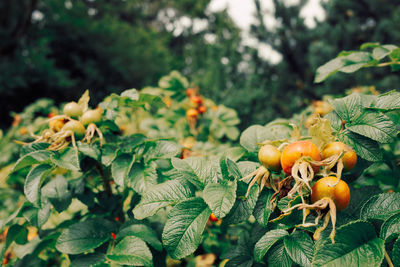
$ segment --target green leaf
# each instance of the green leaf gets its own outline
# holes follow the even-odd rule
[[[389,55],[393,50],[397,48],[397,46],[393,45],[381,45],[383,46],[379,46],[373,49],[372,54],[373,58],[377,60],[380,60]]]
[[[70,204],[72,199],[71,197],[71,193],[68,189],[68,183],[66,179],[62,176],[58,175],[57,177],[48,183],[43,187],[41,192],[44,197],[47,198],[58,212],[62,212],[63,210],[67,209]]]
[[[166,224],[165,225],[162,236],[163,243],[171,257],[175,259],[179,259],[189,255],[195,251],[201,242],[203,231],[211,213],[211,211],[201,198],[197,197],[180,202],[172,209],[168,215]]]
[[[250,152],[254,153],[258,153],[259,148],[261,143],[267,140],[277,140],[289,138],[291,130],[286,124],[268,124],[267,126],[255,125],[251,126],[244,131],[243,132],[240,138],[240,144],[246,149]]]
[[[43,198],[42,197],[40,205],[41,206],[40,208],[34,207],[27,207],[22,210],[22,213],[23,217],[33,225],[39,228],[41,228],[47,221],[50,215],[50,211],[51,207],[50,203],[47,199]]]
[[[115,263],[123,265],[146,266],[153,266],[152,261],[153,258],[151,252],[147,246],[144,241],[137,237],[131,236],[126,237],[115,246],[111,254],[107,255],[107,259]]]
[[[130,170],[134,160],[134,156],[126,154],[122,154],[115,158],[116,159],[112,162],[111,169],[111,174],[116,184],[122,187],[124,187],[127,180],[128,174]]]
[[[366,52],[352,51],[342,51],[338,57],[334,59],[319,67],[316,71],[316,76],[314,82],[318,83],[323,81],[338,71],[347,73],[351,73],[356,71],[365,66],[373,60],[370,53]]]
[[[295,194],[294,197],[290,198],[287,196],[280,198],[277,204],[278,209],[282,211],[283,210],[285,210],[297,204],[301,203],[301,199],[299,195],[297,194]]]
[[[240,123],[237,113],[234,109],[228,108],[223,105],[219,105],[217,111],[210,113],[213,115],[210,126],[210,131],[217,139],[221,139],[225,136],[231,140],[236,140],[240,134],[239,130],[235,126]]]
[[[270,201],[274,192],[272,190],[265,188],[261,193],[257,201],[254,209],[253,214],[259,224],[265,227],[268,223],[269,218],[271,213],[272,213]]]
[[[174,157],[180,154],[181,152],[181,146],[178,144],[174,142],[169,141],[165,141],[161,140],[163,141],[157,141],[154,146],[151,147],[147,152],[144,157],[145,157],[145,161],[153,160],[158,159],[168,159],[172,157]]]
[[[379,95],[374,106],[373,107],[378,109],[385,110],[391,110],[400,109],[400,92],[392,91],[385,94]]]
[[[12,243],[13,242],[19,239],[26,239],[27,233],[27,229],[20,225],[16,224],[12,226],[11,226],[8,231],[7,233],[6,240],[1,251],[0,258],[2,261],[5,253],[9,247]]]
[[[56,243],[56,249],[62,253],[71,254],[79,254],[98,247],[107,241],[111,238],[111,232],[108,228],[100,219],[96,219],[89,220],[77,223],[70,226],[67,229],[63,230]]]
[[[288,235],[288,232],[284,230],[278,229],[277,230],[273,230],[269,231],[261,237],[261,239],[255,244],[254,251],[254,257],[256,261],[260,262],[262,261],[264,256],[273,245],[278,241],[284,237]]]
[[[347,73],[351,73],[357,71],[368,63],[373,60],[370,53],[368,52],[352,52],[346,56],[340,57],[343,63],[344,61],[344,66],[339,68],[338,71],[344,72]]]
[[[400,266],[400,237],[398,237],[394,243],[392,251],[392,259],[395,266]]]
[[[345,121],[346,123],[350,123],[358,117],[362,112],[361,98],[360,94],[356,93],[354,93],[350,95],[343,98],[334,99],[329,101],[331,105],[335,108],[335,111],[339,117]]]
[[[315,80],[314,78],[314,83],[319,83],[323,81],[338,71],[338,69],[339,69],[344,66],[344,62],[342,62],[341,58],[336,58],[329,61],[323,65],[318,68],[317,67],[316,73]]]
[[[361,215],[361,219],[366,220],[385,220],[392,216],[400,210],[400,193],[396,192],[391,194],[387,193],[380,194],[372,197],[364,204],[362,208],[360,213]]]
[[[139,100],[139,92],[135,89],[129,89],[124,91],[123,91],[120,96],[122,97],[126,97],[129,98],[129,99],[134,101]]]
[[[116,146],[111,144],[104,144],[102,147],[101,152],[102,150],[101,160],[102,164],[108,167],[114,161],[118,154],[118,150]]]
[[[238,182],[237,197],[234,205],[229,213],[225,218],[225,222],[231,224],[235,224],[243,222],[247,220],[252,214],[256,204],[258,198],[259,192],[259,185],[254,185],[251,189],[248,198],[244,198],[247,190],[247,185],[242,182]]]
[[[39,199],[40,191],[40,187],[45,177],[48,173],[53,167],[52,166],[47,164],[42,164],[44,165],[38,165],[32,168],[30,172],[28,174],[25,181],[24,188],[24,193],[29,202],[36,203],[37,203],[40,198]]]
[[[228,261],[225,265],[225,267],[252,267],[254,262],[253,258],[251,256],[247,255],[241,255],[234,257]]]
[[[377,112],[371,111],[365,111],[359,116],[349,124],[345,126],[351,131],[369,138],[382,143],[388,143],[392,141],[396,136],[397,131],[394,123],[385,115]]]
[[[367,43],[363,43],[360,47],[360,50],[366,50],[364,49],[379,47],[380,45],[380,43],[378,42],[365,42]]]
[[[224,156],[223,155],[220,159],[220,166],[223,180],[227,180],[225,181],[236,179],[238,180],[243,177],[242,176],[238,167],[235,162]]]
[[[397,213],[387,219],[383,224],[381,228],[380,235],[380,237],[384,239],[385,240],[389,239],[392,235],[400,234],[400,213]]]
[[[204,200],[208,205],[216,217],[220,219],[226,216],[234,205],[236,198],[237,181],[235,180],[233,181],[223,181],[220,183],[209,183],[205,188],[203,192],[203,196]]]
[[[342,121],[341,119],[335,111],[331,111],[331,112],[327,114],[324,118],[328,119],[333,129],[337,131],[340,131],[342,127]]]
[[[52,152],[45,150],[41,150],[37,151],[34,151],[27,154],[26,154],[19,159],[18,160],[15,164],[12,171],[14,172],[25,167],[40,163],[49,160]]]
[[[290,257],[293,261],[301,266],[311,266],[311,262],[313,257],[314,249],[314,245],[312,240],[310,236],[304,232],[297,231],[288,236],[285,236],[284,240],[284,244],[286,251]]]
[[[337,136],[339,140],[343,142],[348,145],[354,149],[358,156],[368,161],[372,161],[374,162],[382,160],[382,152],[380,148],[378,143],[375,141],[358,134],[345,130]]]
[[[27,154],[37,151],[43,151],[52,152],[47,150],[46,149],[51,145],[48,143],[31,143],[24,145],[20,150],[20,155],[19,153],[20,158],[24,157]]]
[[[53,154],[50,157],[51,161],[57,166],[73,171],[80,171],[80,163],[78,153],[78,148],[68,147],[63,150]]]
[[[238,163],[237,164],[237,165],[240,171],[241,175],[241,177],[247,176],[248,175],[257,169],[260,165],[261,164],[251,161],[242,161]]]
[[[205,160],[204,158],[196,157],[190,157],[183,160],[175,158],[170,159],[173,166],[178,172],[182,178],[188,180],[193,184],[200,189],[204,189],[205,185],[210,182],[218,182],[218,172],[221,171],[217,169],[214,162]]]
[[[162,249],[162,244],[159,240],[155,231],[151,228],[145,225],[141,224],[135,224],[127,226],[121,229],[116,237],[117,242],[118,241],[127,236],[135,236],[141,239],[156,249],[156,250],[161,251]]]
[[[236,162],[241,158],[243,157],[246,152],[246,150],[241,147],[234,147],[230,148],[227,148],[229,149],[225,150],[223,155],[227,158],[228,158],[234,162]]]
[[[382,262],[384,254],[384,241],[376,236],[374,226],[368,222],[356,221],[343,226],[337,229],[334,245],[329,238],[325,239],[322,245],[317,247],[313,260],[312,265],[316,267],[321,266],[331,267],[342,266],[355,266],[372,267],[379,266]]]
[[[154,162],[151,162],[153,163],[145,166],[144,165],[140,163],[134,163],[131,168],[129,172],[128,177],[130,183],[130,187],[132,187],[137,193],[142,194],[148,190],[152,187],[157,184],[157,176],[156,167]]]
[[[97,264],[103,263],[106,257],[106,255],[105,254],[94,252],[96,253],[85,254],[81,255],[74,259],[71,263],[71,267],[88,267],[97,266]]]
[[[134,208],[133,213],[136,219],[140,220],[153,215],[160,209],[167,206],[175,204],[182,200],[192,197],[194,193],[191,184],[185,181],[176,179],[177,180],[172,180],[156,185],[149,190],[143,194],[141,200],[138,205]]]
[[[282,240],[280,240],[272,246],[269,250],[267,254],[267,266],[270,267],[292,267],[293,263],[293,262],[286,251],[285,247]]]
[[[79,142],[77,143],[78,149],[82,154],[91,158],[97,161],[100,159],[101,153],[100,149],[96,145],[92,144],[82,143],[83,142]]]

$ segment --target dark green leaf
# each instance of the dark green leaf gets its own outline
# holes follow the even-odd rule
[[[262,261],[264,256],[273,245],[278,241],[284,237],[288,235],[288,232],[284,230],[278,229],[277,230],[273,230],[269,231],[255,244],[254,251],[254,257],[256,261],[260,262]]]
[[[310,236],[304,232],[297,231],[288,236],[285,236],[284,240],[284,244],[286,251],[290,257],[293,261],[301,266],[311,266],[311,262],[313,257],[314,249],[314,245],[312,240]]]
[[[105,144],[102,146],[102,150],[101,161],[103,165],[108,166],[112,163],[117,156],[117,154],[118,150],[116,146],[111,144]]]
[[[71,267],[90,267],[95,266],[100,263],[104,262],[106,255],[101,253],[90,253],[92,254],[87,254],[81,255],[74,259],[71,263]]]
[[[78,153],[78,149],[73,147],[68,147],[63,150],[58,152],[59,153],[52,154],[50,158],[53,163],[57,166],[73,171],[80,171],[80,165]]]
[[[354,149],[358,156],[368,161],[378,161],[382,160],[382,152],[380,148],[378,143],[375,141],[358,134],[346,130],[338,135],[338,139],[348,145]]]
[[[321,266],[333,267],[338,266],[357,266],[370,267],[380,266],[384,255],[384,241],[376,236],[374,226],[368,222],[356,221],[343,226],[337,229],[334,245],[332,244],[330,239],[325,239],[323,245],[319,246],[318,247],[314,255],[312,265],[316,267]]]
[[[203,189],[207,183],[212,182],[218,182],[218,173],[221,171],[215,168],[215,163],[212,161],[208,161],[203,158],[197,157],[190,157],[183,160],[175,158],[171,158],[171,163],[178,172],[182,178],[188,180],[193,184],[200,189]]]
[[[32,168],[30,172],[28,174],[25,181],[24,188],[24,193],[26,197],[30,202],[34,203],[38,202],[40,194],[40,187],[45,177],[48,173],[53,167],[51,165],[45,164],[43,165],[38,165]]]
[[[155,185],[157,184],[157,178],[156,165],[154,162],[150,162],[152,163],[145,166],[144,165],[140,163],[134,163],[131,168],[128,175],[128,179],[130,183],[130,187],[132,187],[137,193],[142,194],[147,191]]]
[[[92,144],[82,143],[83,142],[78,142],[77,145],[78,145],[78,149],[82,154],[91,158],[92,158],[97,161],[100,159],[101,153],[100,149],[96,145]]]
[[[272,211],[271,209],[271,205],[270,201],[272,196],[274,192],[271,190],[267,188],[265,188],[261,193],[257,201],[254,209],[253,214],[257,221],[260,225],[265,226],[268,224],[269,217]]]
[[[74,224],[63,230],[56,243],[56,249],[62,253],[71,254],[79,254],[98,247],[107,241],[111,238],[111,233],[107,226],[101,220],[97,219],[93,219]]]
[[[227,180],[231,180],[235,179],[239,180],[242,176],[238,167],[235,162],[224,156],[220,158],[220,165],[222,176],[223,179]]]
[[[171,257],[177,259],[187,256],[195,251],[201,242],[203,231],[211,213],[211,211],[201,198],[197,197],[180,202],[172,209],[168,215],[167,221],[164,228],[162,237],[163,243]]]
[[[209,183],[205,188],[203,192],[203,196],[204,200],[208,205],[216,217],[220,219],[226,216],[234,205],[236,198],[237,181],[235,180],[233,181],[223,181],[220,183]]]
[[[400,266],[400,237],[398,237],[395,242],[393,246],[392,252],[392,256],[393,264],[396,266]]]
[[[165,141],[161,140],[163,141],[157,141],[154,146],[151,147],[144,156],[146,161],[153,159],[162,159],[174,157],[180,154],[181,152],[181,146],[178,144],[174,142],[169,141]]]
[[[386,240],[393,235],[400,234],[400,213],[397,213],[387,219],[383,224],[381,228],[380,235],[380,237]]]
[[[237,197],[234,205],[231,210],[225,218],[225,222],[231,224],[235,224],[243,222],[247,220],[252,214],[258,198],[259,192],[259,187],[257,184],[252,187],[249,194],[248,199],[245,196],[247,189],[247,185],[241,182],[238,182]]]
[[[396,129],[395,124],[386,116],[377,112],[371,111],[365,111],[359,116],[349,124],[345,126],[351,131],[369,138],[382,143],[388,143],[392,141],[395,137],[397,132]]]
[[[54,207],[58,212],[62,212],[63,210],[67,209],[71,202],[71,192],[68,191],[68,184],[66,180],[63,176],[57,176],[57,177],[47,184],[42,188],[42,195],[49,200]]]
[[[50,159],[51,152],[46,150],[41,150],[37,151],[34,151],[27,154],[26,154],[17,161],[14,166],[12,171],[16,171],[25,167],[29,166],[46,161]]]
[[[361,215],[361,219],[366,220],[385,220],[392,216],[400,210],[400,193],[396,192],[391,194],[387,193],[376,195],[370,198],[363,206],[360,213]]]
[[[400,109],[400,92],[392,91],[385,94],[379,95],[374,106],[374,108],[385,110],[391,110]]]
[[[253,258],[251,256],[247,255],[240,255],[231,259],[226,263],[225,267],[252,267],[254,262]]]
[[[116,237],[117,242],[118,241],[127,236],[135,236],[143,240],[157,250],[160,251],[162,250],[162,244],[159,240],[155,231],[151,228],[145,225],[141,224],[133,224],[135,225],[130,225],[121,229]]]
[[[152,261],[152,256],[151,252],[147,246],[144,241],[137,237],[133,236],[126,237],[116,245],[111,254],[107,255],[107,259],[115,263],[123,265],[146,266],[153,266]]]
[[[282,240],[280,240],[272,246],[269,250],[267,254],[267,261],[268,267],[291,267],[293,264],[293,262],[287,253],[284,245]]]
[[[132,155],[125,154],[121,154],[114,160],[111,166],[111,174],[116,184],[122,187],[124,187],[126,183],[128,175],[129,172],[134,161],[134,159]]]
[[[176,204],[180,201],[188,198],[193,196],[193,190],[192,186],[188,182],[180,180],[171,180],[166,182],[156,185],[148,191],[143,194],[140,202],[133,211],[135,218],[139,220],[153,215],[160,209],[167,206]]]
[[[350,123],[354,120],[360,115],[362,111],[361,98],[360,94],[356,93],[354,93],[350,95],[343,98],[341,98],[335,99],[330,101],[331,105],[335,108],[335,111],[339,117],[345,121],[346,123]]]

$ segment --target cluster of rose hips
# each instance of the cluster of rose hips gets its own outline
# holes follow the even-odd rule
[[[32,135],[35,139],[34,143],[41,142],[46,142],[51,144],[49,148],[51,150],[59,150],[65,148],[71,143],[76,147],[76,140],[82,140],[83,143],[85,141],[90,144],[96,133],[99,137],[101,145],[104,142],[103,135],[99,128],[96,126],[102,119],[103,110],[99,107],[95,109],[84,108],[85,105],[81,105],[75,102],[69,102],[64,106],[62,115],[49,114],[48,124],[49,128],[45,130],[38,136]]]
[[[186,116],[190,124],[191,123],[196,122],[199,115],[203,114],[207,111],[207,107],[205,106],[203,102],[203,98],[199,93],[199,92],[198,88],[190,88],[186,89],[186,94],[190,101],[193,105],[195,107],[189,108],[186,112]]]
[[[306,227],[318,225],[320,219],[324,218],[324,222],[323,226],[317,229],[314,235],[315,240],[319,238],[321,231],[325,229],[329,222],[329,218],[332,222],[333,230],[330,237],[334,243],[336,216],[336,210],[340,211],[348,206],[350,199],[350,191],[347,183],[341,180],[342,171],[349,171],[355,167],[357,160],[357,156],[353,149],[341,142],[331,142],[322,147],[322,154],[315,144],[307,140],[303,140],[293,142],[289,144],[282,144],[279,148],[270,143],[263,145],[260,149],[258,155],[259,160],[262,166],[252,173],[241,179],[244,180],[254,177],[250,182],[248,191],[256,182],[261,184],[260,191],[265,186],[272,188],[275,192],[271,200],[271,207],[275,208],[275,201],[278,195],[281,198],[287,196],[293,199],[296,194],[300,197],[302,202],[287,209],[282,211],[283,213],[278,219],[288,215],[295,209],[299,209],[303,210],[303,222],[301,226]],[[317,215],[314,223],[306,223],[306,219],[309,210],[315,210]],[[288,175],[285,179],[273,178],[271,173],[280,173],[281,169]],[[321,178],[311,187],[311,184],[316,176]]]

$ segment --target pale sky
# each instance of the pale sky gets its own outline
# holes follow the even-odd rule
[[[209,12],[219,12],[226,8],[227,8],[228,13],[236,24],[243,30],[243,40],[246,45],[257,48],[259,52],[259,56],[274,63],[280,62],[281,58],[280,54],[275,51],[267,44],[258,42],[256,39],[250,37],[248,33],[250,26],[254,21],[255,7],[253,0],[212,0],[208,7]],[[305,24],[309,27],[314,27],[315,23],[314,18],[320,21],[324,19],[325,15],[324,11],[320,4],[320,0],[309,0],[305,7],[301,11],[300,15],[305,19]],[[264,24],[270,29],[272,29],[276,26],[277,22],[274,17],[274,6],[272,0],[261,0],[261,7],[265,14],[270,14],[270,16],[265,16]],[[298,0],[285,0],[286,4],[289,5],[298,3]]]

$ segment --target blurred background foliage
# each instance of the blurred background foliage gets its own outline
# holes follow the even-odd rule
[[[128,88],[140,88],[146,85],[155,85],[158,79],[172,70],[179,70],[201,89],[203,95],[237,110],[242,121],[241,128],[256,123],[265,123],[276,117],[287,117],[325,94],[339,94],[349,87],[374,84],[378,90],[385,91],[396,88],[400,81],[398,73],[387,75],[387,70],[381,69],[361,71],[351,76],[340,74],[320,85],[314,85],[313,81],[316,68],[337,55],[339,51],[357,49],[363,42],[375,42],[400,44],[400,4],[393,0],[330,0],[321,2],[327,17],[310,29],[299,14],[308,1],[302,0],[289,4],[279,0],[272,0],[274,8],[273,15],[278,23],[272,27],[265,22],[271,14],[264,9],[260,0],[255,0],[254,23],[245,37],[226,11],[210,12],[207,8],[212,0],[1,0],[0,5],[0,100],[0,128],[7,128],[12,120],[11,111],[20,112],[25,106],[42,97],[52,97],[57,103],[77,99],[85,89],[90,89],[95,103],[111,92],[117,93]],[[257,47],[242,42],[247,37],[258,44],[271,46],[283,59],[274,63],[261,56]]]

